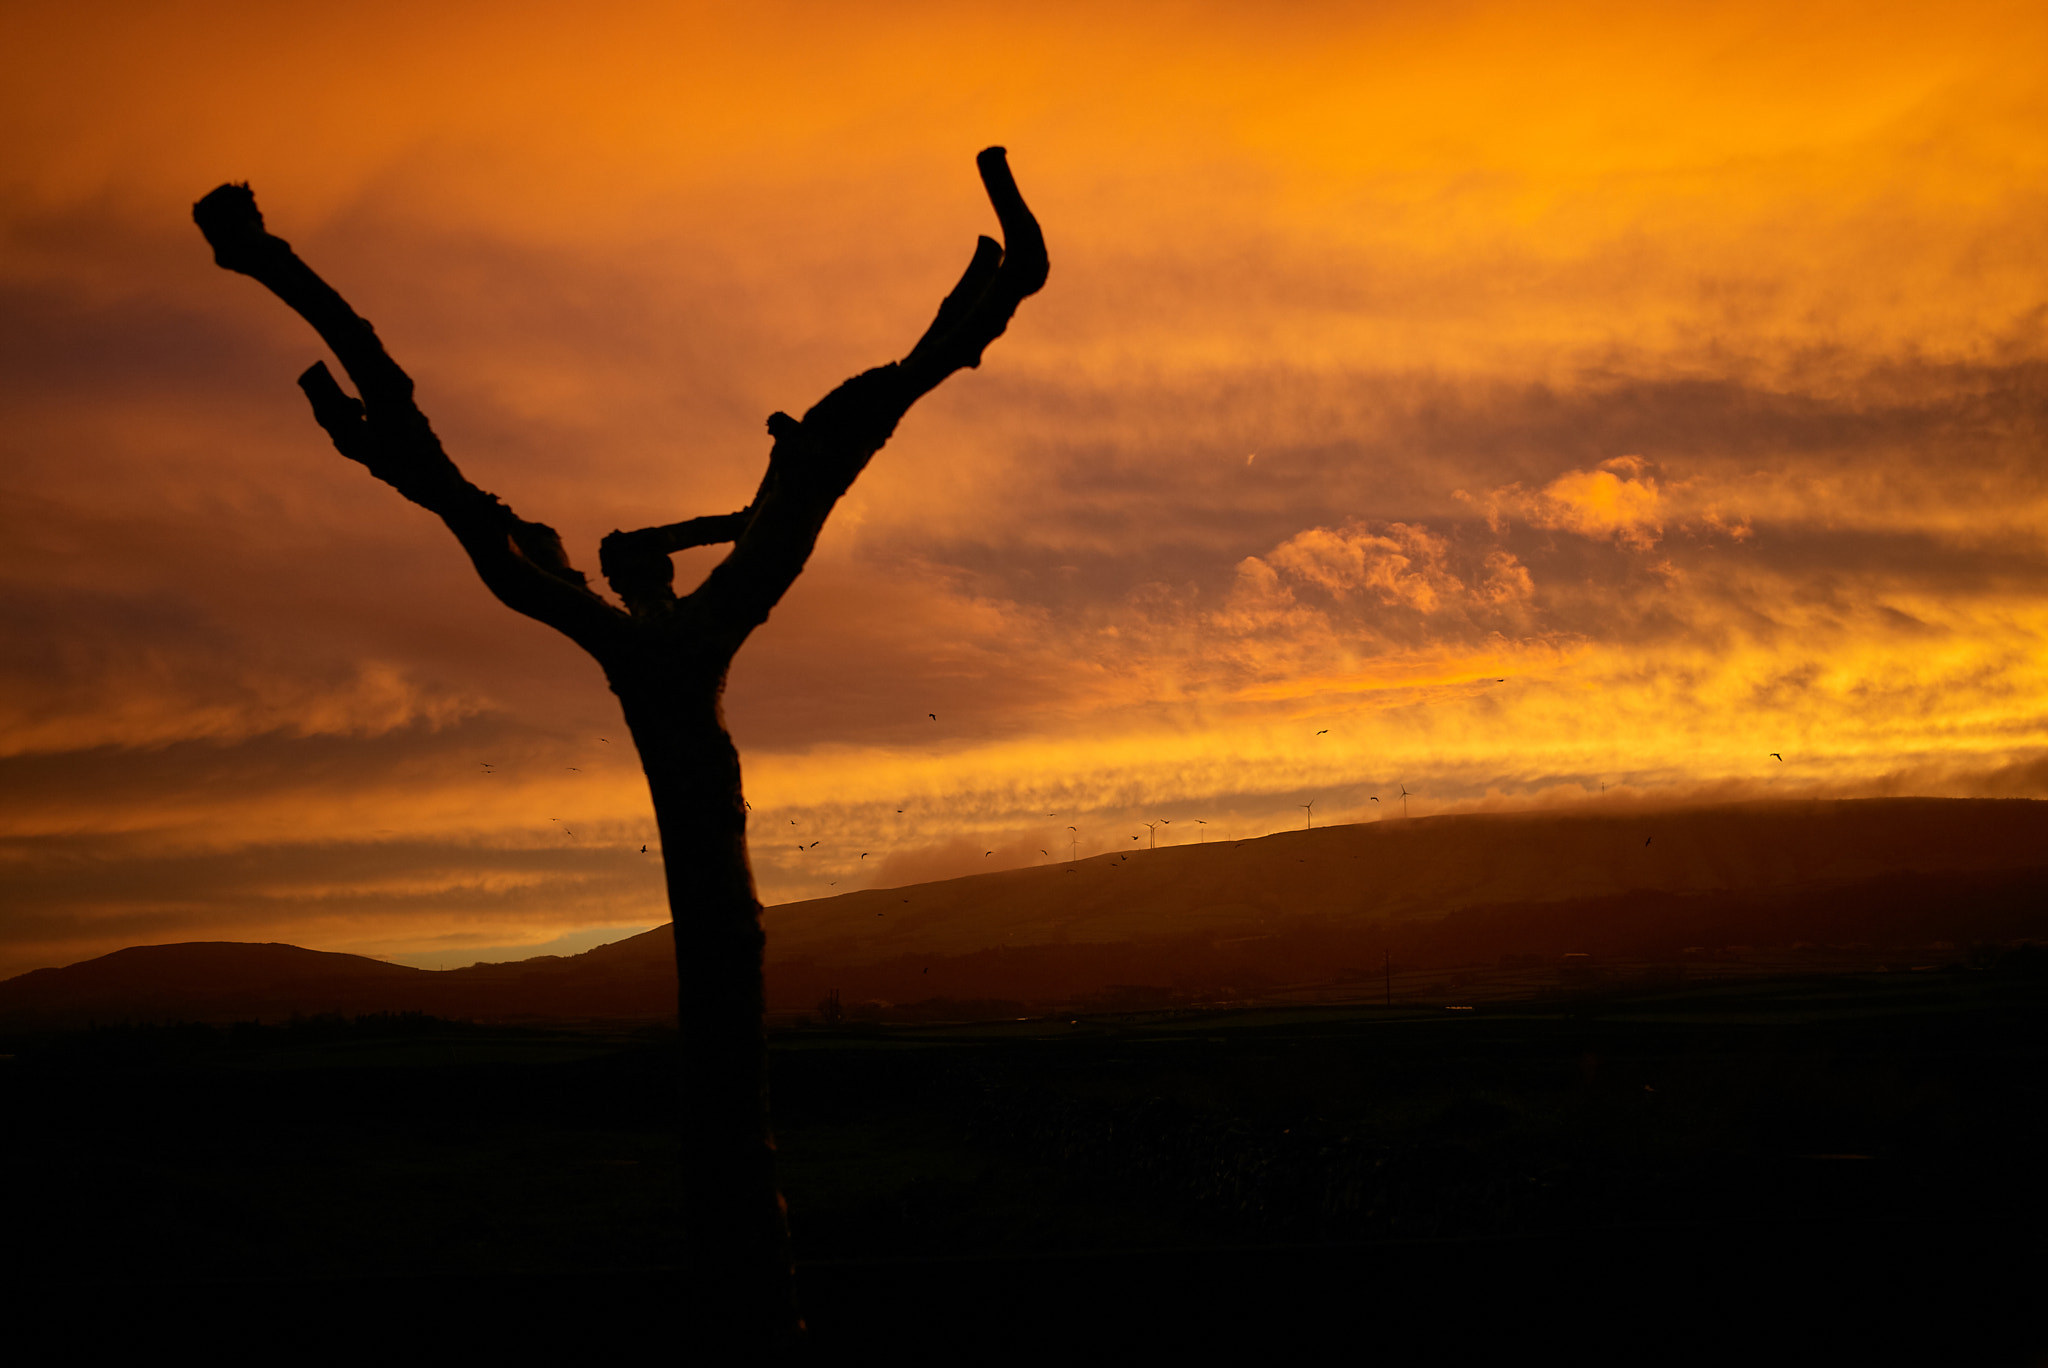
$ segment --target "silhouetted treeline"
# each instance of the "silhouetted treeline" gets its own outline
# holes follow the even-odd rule
[[[482,1027],[416,1012],[385,1012],[350,1016],[336,1014],[294,1015],[280,1022],[247,1021],[227,1024],[199,1022],[90,1024],[82,1029],[18,1034],[7,1040],[7,1050],[19,1059],[110,1064],[155,1064],[181,1062],[208,1055],[255,1050],[270,1051],[345,1043],[414,1039],[476,1034]]]
[[[1491,1140],[1516,1119],[1507,1109],[1476,1102],[1463,1111],[1452,1108],[1423,1134],[1392,1143],[1322,1118],[1216,1115],[1159,1097],[1120,1102],[1005,1085],[978,1079],[969,1112],[985,1142],[1021,1145],[1040,1158],[1112,1186],[1146,1190],[1165,1202],[1200,1210],[1242,1234],[1294,1238],[1423,1237],[1504,1233],[1567,1222],[1571,1178],[1558,1163]]]
[[[1997,975],[2023,979],[2048,978],[2048,946],[2036,941],[2024,941],[2014,944],[1984,944],[1970,947],[1967,959],[1971,966]]]
[[[896,1022],[966,1022],[996,1020],[1025,1016],[1031,1010],[1025,1002],[1009,999],[959,999],[944,997],[933,997],[917,1002],[885,1005],[876,1001],[859,1002],[843,1008],[842,1020],[853,1022],[885,1021]],[[825,1024],[833,1024],[828,1015]]]

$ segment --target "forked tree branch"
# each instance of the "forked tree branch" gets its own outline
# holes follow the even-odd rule
[[[625,615],[604,601],[568,561],[552,528],[525,520],[462,476],[415,402],[413,380],[386,352],[371,326],[281,239],[269,234],[247,185],[222,185],[194,205],[194,216],[221,267],[256,278],[314,327],[342,364],[362,398],[345,393],[322,362],[299,377],[315,417],[340,452],[444,520],[464,547],[488,588],[510,608],[560,629],[603,661],[630,623],[693,634],[692,650],[727,661],[800,575],[830,512],[915,402],[959,369],[978,367],[985,348],[1004,332],[1021,300],[1043,287],[1049,269],[1043,235],[1014,182],[1003,148],[988,148],[976,160],[1006,244],[984,237],[931,324],[905,358],[846,380],[797,420],[779,411],[767,420],[773,446],[756,497],[743,511],[606,536],[599,568],[628,607]],[[735,547],[687,599],[675,598],[670,553],[724,542]]]

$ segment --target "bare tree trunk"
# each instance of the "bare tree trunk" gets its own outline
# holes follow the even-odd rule
[[[677,957],[686,1199],[686,1324],[692,1340],[736,1360],[764,1357],[799,1338],[787,1224],[774,1173],[763,1030],[763,929],[748,856],[739,757],[723,722],[721,697],[731,659],[799,575],[831,511],[914,402],[960,368],[973,368],[1049,271],[1043,238],[1010,173],[1002,148],[987,148],[976,160],[1007,242],[981,237],[967,268],[923,336],[903,359],[852,377],[797,419],[778,412],[767,419],[773,446],[754,500],[743,510],[608,535],[599,565],[624,609],[593,592],[548,525],[526,521],[461,475],[413,399],[413,380],[387,354],[370,326],[282,240],[269,234],[247,185],[221,185],[193,208],[218,265],[256,278],[315,327],[355,384],[360,398],[345,393],[322,361],[298,380],[336,449],[445,522],[499,601],[568,635],[602,664],[641,755],[661,837]],[[672,589],[674,551],[725,542],[734,548],[697,589],[679,598]]]
[[[688,1313],[699,1341],[729,1346],[788,1343],[800,1330],[793,1294],[793,1263],[783,1204],[775,1177],[763,1027],[765,937],[748,855],[738,752],[722,723],[721,680],[666,687],[615,683],[648,779],[663,850],[677,967],[686,1261]]]

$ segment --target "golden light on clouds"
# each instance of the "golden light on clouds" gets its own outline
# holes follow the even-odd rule
[[[269,939],[428,958],[663,918],[647,803],[601,678],[569,647],[490,602],[441,528],[330,452],[290,381],[320,348],[272,299],[214,269],[185,211],[220,180],[251,180],[273,222],[377,324],[466,472],[563,536],[585,570],[606,530],[737,507],[766,459],[762,420],[907,347],[987,225],[970,158],[1001,141],[1046,228],[1055,270],[981,368],[924,401],[838,511],[805,578],[738,660],[728,700],[754,803],[757,873],[769,902],[1130,844],[1146,820],[1242,837],[1300,820],[1374,820],[1405,784],[1416,814],[1592,793],[2026,791],[2047,748],[2043,408],[2048,15],[2035,6],[1042,6],[998,17],[946,6],[360,6],[330,14],[251,6],[17,5],[1,81],[0,283],[8,308],[0,688],[0,973],[154,939]]]

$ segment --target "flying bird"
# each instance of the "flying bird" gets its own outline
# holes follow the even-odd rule
[[[861,859],[865,859],[869,852],[861,852],[860,857]]]
[[[599,739],[601,743],[609,744],[608,738],[601,737],[597,739]]]
[[[1771,757],[1777,759],[1782,763],[1783,759],[1782,755],[1774,752],[1775,753],[1770,753]]]
[[[1646,837],[1645,843],[1644,843],[1646,847],[1650,845],[1654,837]]]
[[[810,842],[810,846],[805,848],[814,848],[820,842],[815,841],[811,843]]]
[[[1328,734],[1328,729],[1322,729],[1315,733],[1318,736],[1325,734]]]
[[[934,721],[937,720],[935,712],[927,715]]]
[[[1380,801],[1377,796],[1371,796],[1370,801],[1377,803]]]
[[[640,849],[640,853],[647,853],[647,846],[643,844],[643,845]]]
[[[991,856],[992,856],[993,852],[988,850],[985,854],[985,858]]]
[[[1049,855],[1049,852],[1041,848],[1041,855]]]

